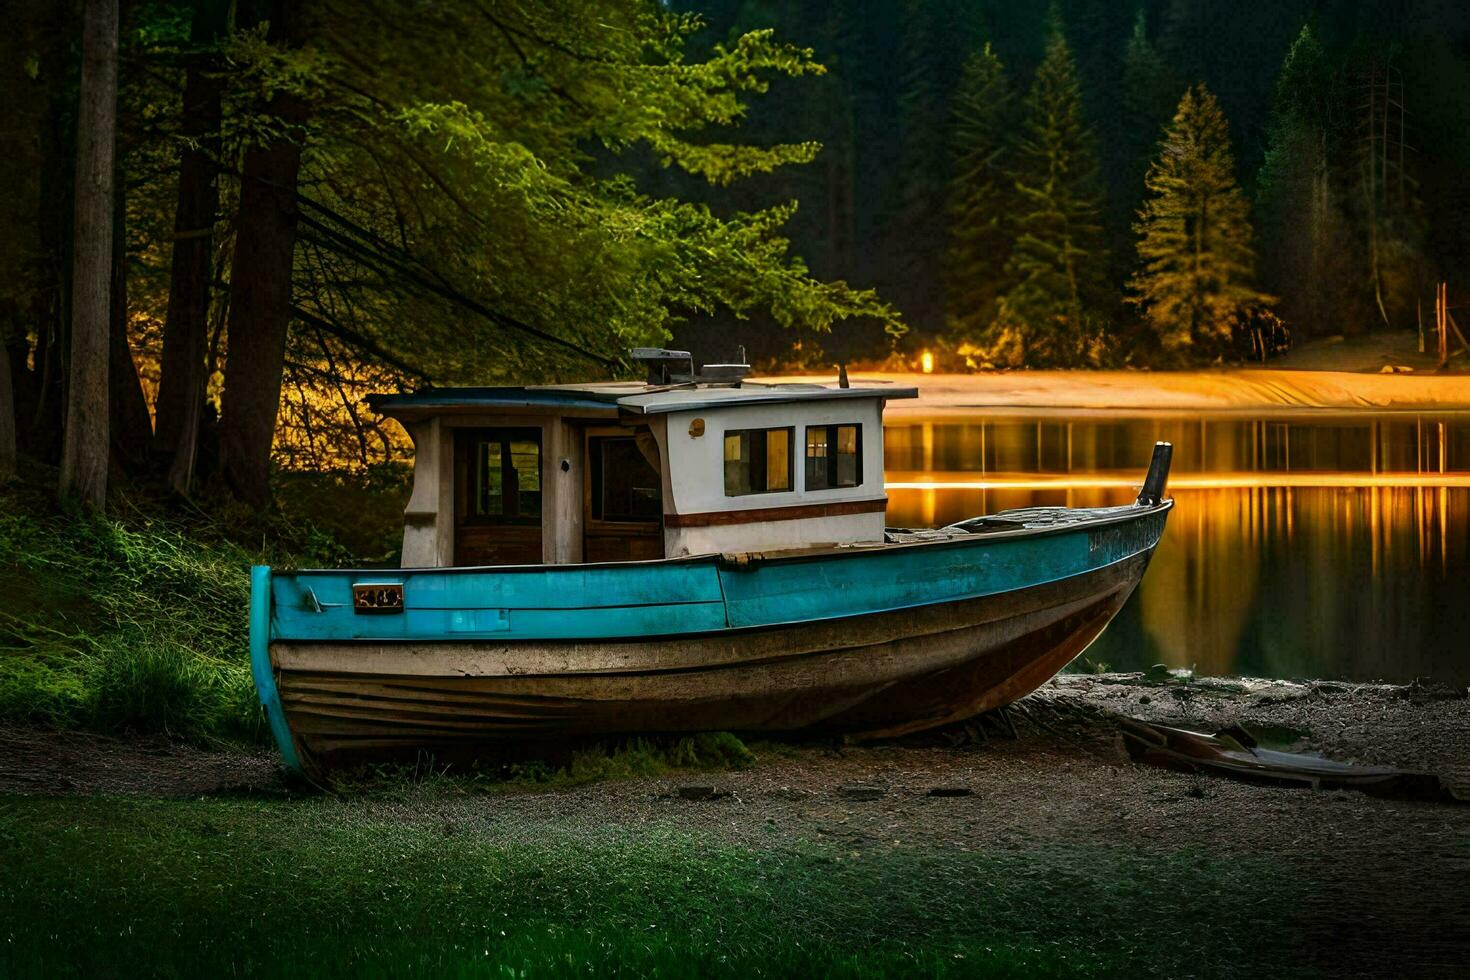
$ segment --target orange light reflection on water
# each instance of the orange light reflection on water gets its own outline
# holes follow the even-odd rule
[[[1085,656],[1116,669],[1141,669],[1157,661],[1206,673],[1405,681],[1421,676],[1470,683],[1470,477],[1470,421],[1394,416],[1325,420],[1140,418],[1072,420],[981,417],[890,426],[885,442],[888,521],[893,526],[939,526],[1009,508],[1044,505],[1101,506],[1129,503],[1137,493],[1155,439],[1175,442],[1175,461],[1168,489],[1177,506],[1139,591]]]
[[[1246,489],[1259,488],[1321,488],[1470,487],[1470,472],[1452,473],[1420,473],[1410,472],[1376,473],[1346,472],[1312,472],[1192,473],[1170,477],[1170,490]],[[919,473],[898,471],[888,473],[884,487],[894,490],[981,490],[1004,489],[1031,490],[1081,490],[1138,488],[1142,482],[1142,472],[1129,475],[1111,475],[1099,474],[1052,476],[1030,474],[992,475],[977,479],[963,473]]]

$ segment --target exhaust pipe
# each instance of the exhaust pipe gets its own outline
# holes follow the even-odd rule
[[[1136,501],[1139,506],[1155,506],[1161,502],[1166,488],[1172,457],[1172,443],[1156,442],[1143,487]]]

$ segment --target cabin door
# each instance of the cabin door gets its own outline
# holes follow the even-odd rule
[[[538,428],[487,428],[458,430],[455,435],[455,511],[454,560],[455,565],[489,565],[542,564],[542,430]]]
[[[661,474],[658,447],[651,432],[645,426],[632,430],[621,428],[597,428],[588,430],[586,438],[587,479],[584,497],[584,562],[648,560],[664,557],[662,516]]]

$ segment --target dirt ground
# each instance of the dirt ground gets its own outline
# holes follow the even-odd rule
[[[1026,700],[1013,715],[1015,735],[994,721],[884,744],[756,744],[759,762],[749,770],[601,783],[560,790],[515,790],[489,794],[424,793],[362,801],[372,819],[437,820],[461,830],[533,837],[546,821],[630,826],[676,820],[748,848],[808,843],[856,853],[900,845],[934,851],[1039,848],[1080,844],[1145,852],[1185,850],[1279,862],[1283,874],[1300,875],[1313,886],[1304,908],[1261,910],[1264,915],[1293,917],[1303,941],[1333,964],[1353,962],[1367,975],[1455,975],[1470,959],[1470,805],[1373,798],[1356,792],[1266,787],[1157,769],[1129,761],[1111,718],[1125,716],[1210,730],[1239,721],[1279,746],[1346,761],[1432,770],[1470,785],[1470,703],[1463,689],[1208,679],[1152,684],[1137,675],[1063,675]],[[167,742],[26,731],[0,728],[0,794],[123,793],[183,797],[218,793],[291,794],[270,753],[205,752]]]

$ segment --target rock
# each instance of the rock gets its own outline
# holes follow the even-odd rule
[[[949,798],[966,797],[972,795],[972,789],[962,786],[936,786],[929,789],[927,795],[931,797]]]
[[[869,800],[881,798],[886,792],[886,787],[868,784],[844,784],[839,787],[839,794],[845,798],[860,800]]]

